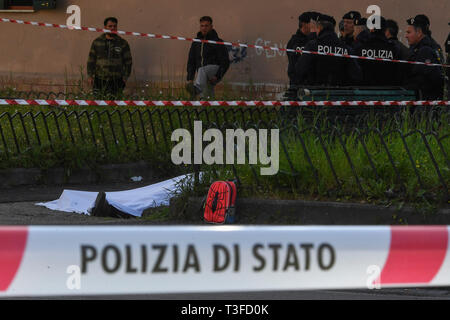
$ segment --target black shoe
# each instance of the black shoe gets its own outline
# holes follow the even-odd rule
[[[108,217],[109,215],[110,207],[106,199],[106,196],[105,192],[99,192],[99,193],[96,199],[94,208],[91,211],[91,216],[96,217]]]
[[[194,101],[201,92],[193,83],[188,83],[185,88],[190,95],[190,100],[193,101]]]

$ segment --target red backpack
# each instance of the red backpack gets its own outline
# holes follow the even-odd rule
[[[236,209],[235,207],[237,192],[236,184],[233,182],[225,182],[222,181],[213,183],[208,193],[205,204],[204,211],[204,221],[208,223],[215,224],[233,224],[235,221],[235,213]]]

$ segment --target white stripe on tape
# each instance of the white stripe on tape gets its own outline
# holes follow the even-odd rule
[[[39,296],[141,294],[167,293],[220,292],[327,289],[374,288],[379,284],[383,287],[450,286],[450,264],[448,252],[448,227],[253,227],[228,226],[224,227],[30,227],[16,228],[0,227],[0,296]]]

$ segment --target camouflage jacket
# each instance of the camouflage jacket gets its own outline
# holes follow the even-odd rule
[[[110,40],[106,39],[106,34],[104,34],[93,41],[90,51],[87,65],[87,69],[89,77],[103,79],[112,79],[123,78],[127,79],[131,74],[132,64],[132,57],[130,48],[127,41],[117,35],[113,35],[114,39]]]

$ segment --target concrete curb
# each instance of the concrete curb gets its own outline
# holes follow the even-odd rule
[[[403,208],[399,210],[395,208],[374,205],[345,203],[275,200],[253,199],[237,199],[237,224],[284,225],[400,225],[404,224],[413,225],[450,225],[450,209],[442,209],[434,213],[419,212],[413,208]],[[189,221],[199,221],[202,217],[201,207],[203,198],[190,198],[181,217]]]
[[[50,185],[79,184],[93,184],[104,183],[129,182],[132,177],[139,176],[148,181],[150,181],[161,176],[145,162],[113,165],[106,165],[100,166],[96,169],[86,168],[68,172],[62,168],[54,168],[46,170],[38,169],[22,169],[24,168],[0,170],[0,189],[15,187],[35,185]]]

